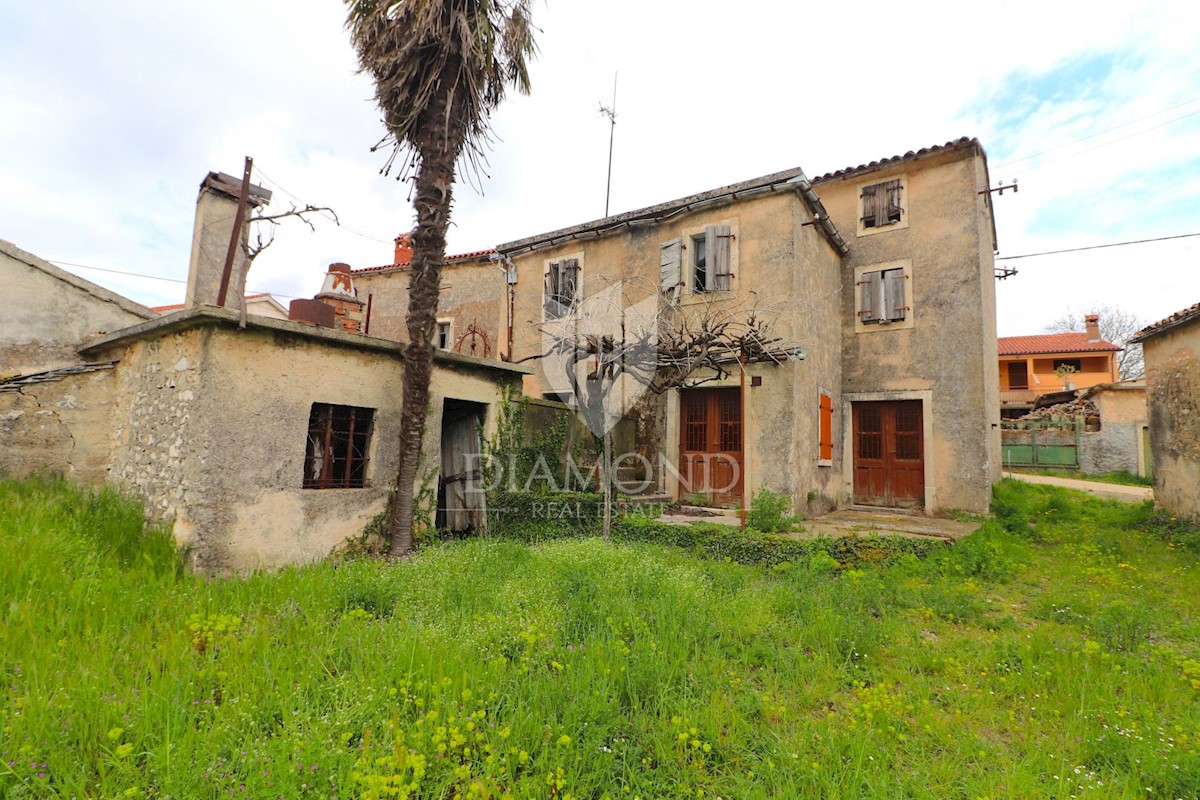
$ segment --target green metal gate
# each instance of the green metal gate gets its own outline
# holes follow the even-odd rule
[[[1001,422],[1002,456],[1004,467],[1034,467],[1068,469],[1077,469],[1079,465],[1079,455],[1083,423],[1082,419],[1040,421],[1024,420],[1005,420]]]

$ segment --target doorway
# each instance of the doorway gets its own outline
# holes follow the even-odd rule
[[[854,402],[852,406],[853,454],[853,487],[854,503],[864,505],[903,508],[918,508],[924,506],[925,482],[923,409],[921,400]]]
[[[681,478],[681,496],[703,495],[707,502],[719,505],[735,505],[740,503],[744,474],[742,459],[742,413],[740,388],[700,388],[683,390],[681,394],[680,468]]]
[[[457,532],[485,529],[486,524],[486,503],[480,471],[481,430],[486,414],[485,404],[446,398],[443,408],[440,449],[440,473],[435,524],[437,528]]]

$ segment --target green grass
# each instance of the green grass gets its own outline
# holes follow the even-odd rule
[[[1007,481],[997,489],[995,517],[979,533],[924,560],[905,555],[888,567],[837,570],[832,558],[761,568],[710,560],[662,546],[577,539],[538,544],[479,539],[434,546],[403,563],[329,563],[224,581],[181,574],[159,531],[143,531],[138,509],[109,494],[92,499],[59,482],[0,482],[0,797],[490,798],[813,797],[949,798],[1196,797],[1200,787],[1200,669],[1196,531],[1142,506],[1117,505],[1062,490]]]
[[[1127,470],[1122,470],[1099,474],[1089,474],[1077,471],[1065,470],[1013,468],[1009,471],[1016,473],[1065,478],[1124,485],[1150,487],[1154,485],[1153,478],[1137,475]]]

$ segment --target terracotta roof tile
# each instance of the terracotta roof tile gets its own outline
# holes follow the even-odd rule
[[[1136,343],[1162,332],[1167,329],[1196,318],[1200,318],[1200,303],[1196,303],[1163,319],[1149,325],[1137,332],[1131,341]]]
[[[1070,332],[1049,334],[998,338],[998,350],[1000,356],[1028,355],[1058,353],[1095,352],[1104,352],[1119,351],[1123,348],[1104,340],[1088,341],[1086,332]]]
[[[936,145],[922,148],[916,151],[909,151],[902,155],[896,155],[854,167],[847,167],[813,178],[811,182],[815,184],[847,177],[877,169],[909,159],[921,157],[945,151],[960,149],[964,147],[979,144],[977,139],[964,136],[941,145]]]
[[[466,261],[492,255],[496,252],[493,248],[484,250],[474,251],[446,256],[445,263],[449,264]],[[360,274],[407,268],[410,265],[399,265],[391,264],[371,267],[352,269],[351,274]]]
[[[161,314],[171,311],[179,310],[185,307],[185,303],[172,304],[156,306],[151,307],[150,310],[155,312]],[[255,293],[244,295],[247,301],[266,297],[270,297],[270,293]]]

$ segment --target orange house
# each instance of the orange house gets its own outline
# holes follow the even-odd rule
[[[1116,355],[1122,348],[1100,338],[1098,315],[1088,315],[1085,319],[1086,331],[998,338],[1001,415],[1003,419],[1024,416],[1040,395],[1086,388],[1104,383],[1114,383],[1119,380]]]

